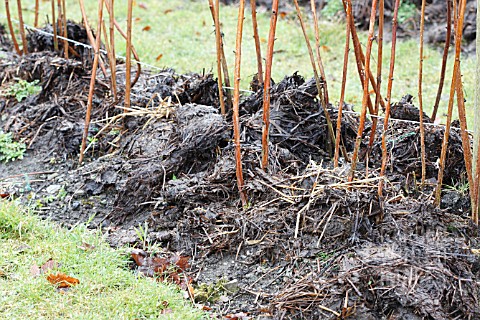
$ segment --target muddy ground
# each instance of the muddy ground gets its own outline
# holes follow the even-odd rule
[[[101,228],[112,246],[129,245],[161,249],[163,253],[174,252],[191,258],[187,273],[192,279],[196,302],[211,308],[212,317],[300,319],[480,319],[480,258],[471,251],[479,248],[478,228],[470,223],[462,145],[457,130],[452,128],[444,182],[452,187],[444,190],[441,210],[431,204],[444,128],[427,126],[427,185],[421,189],[416,182],[421,170],[418,126],[397,121],[388,131],[389,162],[384,197],[377,196],[378,174],[381,154],[378,137],[369,154],[363,152],[354,183],[347,183],[349,164],[343,160],[339,168],[333,168],[325,118],[316,98],[314,81],[295,74],[277,82],[272,89],[270,163],[266,173],[260,169],[262,120],[261,91],[243,97],[241,106],[242,156],[249,205],[243,208],[237,192],[231,118],[220,115],[216,82],[211,74],[179,74],[167,69],[159,73],[143,72],[132,93],[134,110],[123,112],[123,65],[119,66],[118,99],[111,96],[108,76],[98,73],[88,151],[82,166],[78,161],[90,75],[91,63],[88,52],[68,61],[52,51],[49,40],[30,34],[29,42],[38,52],[19,57],[11,52],[8,42],[2,37],[0,76],[3,90],[18,79],[39,80],[42,91],[19,102],[8,96],[0,97],[0,128],[26,143],[28,150],[23,160],[0,165],[0,190],[34,207],[39,215],[69,227],[88,222],[91,228]],[[358,120],[355,115],[347,114],[342,120],[342,144],[347,152],[352,152]],[[407,94],[393,106],[393,117],[401,119],[418,119],[418,111]],[[361,149],[366,150],[372,126],[368,122]],[[337,107],[330,105],[331,120],[336,121]],[[76,30],[77,38],[81,42],[82,31]],[[383,128],[379,125],[377,138]]]

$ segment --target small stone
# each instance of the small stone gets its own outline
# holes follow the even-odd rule
[[[234,293],[238,291],[239,289],[238,280],[236,279],[233,280],[228,282],[223,285],[224,289],[232,293]]]
[[[57,194],[62,187],[61,185],[51,185],[46,188],[47,193],[52,194]]]
[[[80,203],[77,201],[76,201],[72,203],[71,207],[73,210],[77,210],[80,206]]]

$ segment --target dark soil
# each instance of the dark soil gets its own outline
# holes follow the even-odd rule
[[[455,187],[444,192],[441,209],[432,206],[432,193],[444,131],[443,127],[426,127],[428,184],[422,189],[416,182],[421,170],[419,128],[410,123],[394,122],[387,132],[390,159],[384,198],[377,197],[378,174],[381,155],[379,143],[374,145],[366,165],[364,152],[354,183],[347,183],[348,162],[335,169],[332,165],[325,118],[317,100],[315,83],[296,74],[286,77],[272,88],[270,162],[267,172],[260,170],[262,120],[261,91],[243,98],[241,113],[243,167],[250,206],[242,208],[236,186],[231,120],[220,115],[216,82],[210,74],[177,75],[172,69],[157,74],[143,73],[132,91],[134,110],[122,114],[123,79],[118,79],[119,95],[116,101],[110,96],[108,79],[98,72],[90,135],[97,135],[87,152],[85,164],[77,164],[91,70],[85,60],[67,60],[50,51],[40,51],[20,57],[10,53],[0,63],[0,77],[4,88],[17,79],[40,80],[42,93],[19,102],[9,97],[0,97],[0,128],[29,145],[24,160],[0,165],[0,190],[33,205],[40,216],[56,221],[68,227],[89,221],[91,228],[101,227],[112,245],[142,245],[137,231],[140,227],[148,231],[147,243],[191,257],[188,273],[193,277],[197,301],[212,308],[216,315],[235,315],[239,318],[314,319],[480,319],[480,259],[471,249],[479,248],[478,228],[470,223],[467,190],[461,187],[465,184],[462,144],[457,130],[451,130],[445,183]],[[342,141],[348,153],[352,150],[358,123],[356,116],[347,115],[342,118]],[[392,106],[394,118],[415,120],[419,113],[408,95]],[[368,122],[361,149],[366,150],[371,128]],[[331,120],[336,121],[337,108],[330,105]],[[205,288],[215,289],[216,293],[208,296]]]

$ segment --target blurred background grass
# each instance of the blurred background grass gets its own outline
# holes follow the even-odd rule
[[[144,0],[135,2],[133,15],[134,19],[133,42],[138,51],[142,61],[161,68],[170,67],[181,73],[194,72],[215,71],[215,41],[214,28],[207,1],[179,0],[162,1]],[[313,76],[304,39],[294,10],[287,10],[279,18],[276,38],[272,77],[276,82],[296,71],[306,77]],[[324,11],[320,18],[321,52],[326,71],[332,103],[338,103],[341,83],[345,38],[345,26],[343,22],[326,19],[330,12]],[[419,47],[417,38],[398,41],[392,98],[395,102],[408,92],[416,97],[418,93],[418,63]],[[437,92],[442,56],[441,49],[427,46],[424,51],[423,87],[424,107],[429,116],[431,113]],[[251,24],[250,9],[246,7],[246,14],[242,53],[242,88],[248,89],[250,79],[256,71],[255,51]],[[222,6],[220,14],[225,41],[225,48],[229,67],[233,72],[235,36],[238,10],[236,5]],[[475,57],[463,57],[462,68],[468,122],[473,123],[474,75]],[[349,55],[349,66],[346,96],[346,101],[355,105],[357,111],[362,98],[362,91],[355,65],[355,58],[352,49]],[[270,13],[266,8],[258,8],[259,30],[262,45],[262,52],[266,51]],[[453,63],[451,50],[445,85],[439,110],[440,118],[446,114]],[[385,96],[390,56],[390,42],[386,41],[384,47],[382,92]],[[67,1],[67,17],[76,21],[82,20],[78,1]],[[116,1],[116,18],[125,30],[127,8],[126,4]],[[95,28],[97,24],[96,18],[97,5],[96,1],[85,1],[90,24]],[[33,24],[34,1],[24,2],[25,20],[26,24]],[[50,14],[50,2],[41,1],[40,22],[46,22]],[[116,48],[118,55],[125,56],[125,43],[117,33],[118,42]],[[314,44],[313,26],[309,12],[303,14],[307,18],[310,38]],[[376,68],[376,43],[374,43],[372,71]],[[366,32],[358,32],[365,50]],[[12,17],[17,18],[15,4],[11,4]]]

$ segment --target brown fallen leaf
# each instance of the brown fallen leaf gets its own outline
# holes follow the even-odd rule
[[[167,14],[173,12],[173,9],[168,9],[164,11],[164,14]]]
[[[58,288],[66,288],[74,286],[80,283],[81,282],[77,279],[66,275],[67,274],[61,273],[57,273],[59,274],[50,274],[47,276],[47,280]]]
[[[41,273],[44,274],[48,273],[49,271],[53,269],[57,269],[59,267],[59,263],[53,260],[54,259],[50,259],[42,265],[40,269],[41,269]]]
[[[143,31],[150,31],[151,30],[151,26],[147,26],[149,25],[145,26],[142,30]]]
[[[161,60],[163,56],[163,54],[159,54],[156,58],[156,60],[157,62]]]

